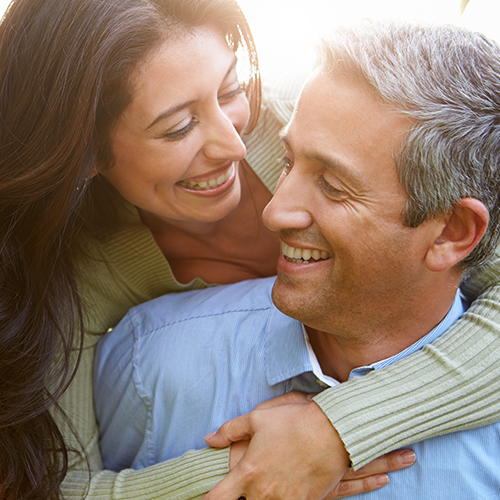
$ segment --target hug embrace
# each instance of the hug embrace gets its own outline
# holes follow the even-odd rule
[[[425,452],[438,435],[459,431],[457,447],[490,442],[499,416],[499,304],[497,244],[500,50],[494,42],[463,29],[371,24],[334,33],[323,45],[319,67],[307,80],[293,113],[303,78],[261,83],[253,37],[237,2],[225,0],[14,0],[0,26],[0,101],[1,313],[0,350],[2,377],[0,488],[2,498],[170,498],[187,499],[208,494],[208,498],[330,498],[369,491],[388,482],[384,472],[417,463],[396,474],[407,474],[427,464]],[[132,455],[143,446],[160,446],[161,440],[143,441],[144,424],[140,421],[143,401],[130,396],[137,388],[128,360],[151,321],[163,328],[195,321],[200,313],[214,318],[189,329],[189,337],[171,333],[145,352],[144,368],[174,386],[160,412],[184,420],[182,451],[139,464]],[[222,355],[206,366],[212,378],[204,377],[202,341],[209,339],[207,350],[241,341],[244,329],[215,323],[230,309],[250,310],[252,301],[260,320],[253,324],[256,363],[244,357],[248,344],[233,352],[252,397],[241,403],[243,385],[206,425],[207,407],[190,407],[197,389],[180,376],[189,365],[195,382],[208,383],[207,404],[218,399],[214,380],[230,387],[232,379],[211,368],[226,363]],[[302,369],[272,384],[266,378],[258,388],[258,376],[295,362],[282,346],[299,356]],[[275,363],[259,364],[259,340],[276,339]],[[471,474],[486,488],[498,489],[498,479],[482,466]],[[97,422],[93,394],[94,357],[99,339],[112,328],[99,348],[96,400],[100,416]],[[127,456],[109,455],[107,446],[122,432]],[[208,438],[209,448],[199,440],[232,417],[239,417]],[[363,480],[353,471],[372,461]],[[144,389],[156,394],[159,387],[149,380]],[[459,471],[458,451],[447,452]],[[254,410],[252,406],[274,395],[276,399]],[[239,58],[249,74],[237,74]],[[166,303],[152,311],[152,298]],[[379,491],[391,491],[393,481]],[[413,444],[412,451],[395,451]]]

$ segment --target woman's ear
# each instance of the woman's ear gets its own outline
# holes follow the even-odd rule
[[[90,178],[91,180],[94,177],[98,174],[98,170],[97,170],[96,166],[94,166],[91,171]]]
[[[431,244],[427,252],[425,260],[429,270],[436,272],[444,271],[458,263],[470,254],[479,242],[486,230],[489,219],[489,214],[487,209],[483,203],[476,199],[472,198],[462,198],[453,208],[449,214],[445,216],[445,222],[439,235]]]

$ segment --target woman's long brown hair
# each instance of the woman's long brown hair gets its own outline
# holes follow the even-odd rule
[[[84,309],[78,289],[75,268],[76,258],[82,258],[78,243],[83,235],[110,234],[113,228],[111,198],[88,183],[93,167],[100,163],[112,168],[111,141],[113,126],[131,99],[130,74],[146,54],[168,38],[170,32],[212,22],[225,31],[228,42],[235,50],[241,45],[249,58],[251,74],[247,90],[251,102],[252,124],[256,122],[260,105],[260,83],[253,39],[244,17],[235,0],[14,0],[0,26],[0,417],[0,499],[50,499],[59,497],[58,490],[68,468],[68,449],[54,418],[57,402],[74,377],[83,343]]]

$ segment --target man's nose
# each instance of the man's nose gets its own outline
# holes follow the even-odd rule
[[[287,174],[282,174],[278,187],[272,199],[263,211],[263,221],[268,228],[274,231],[278,231],[288,229],[304,229],[310,226],[313,222],[313,218],[310,209],[310,191],[311,187],[302,173],[294,168]]]

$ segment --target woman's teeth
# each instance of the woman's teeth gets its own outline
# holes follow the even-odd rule
[[[283,242],[281,242],[282,253],[286,258],[289,262],[296,263],[308,263],[311,258],[316,261],[330,258],[328,252],[324,251],[305,249],[304,250],[296,248],[289,246]]]
[[[225,182],[230,178],[233,172],[234,166],[232,165],[225,173],[220,175],[216,178],[214,178],[208,181],[195,182],[193,181],[180,181],[178,184],[183,187],[194,190],[205,190],[212,189],[223,184]]]

